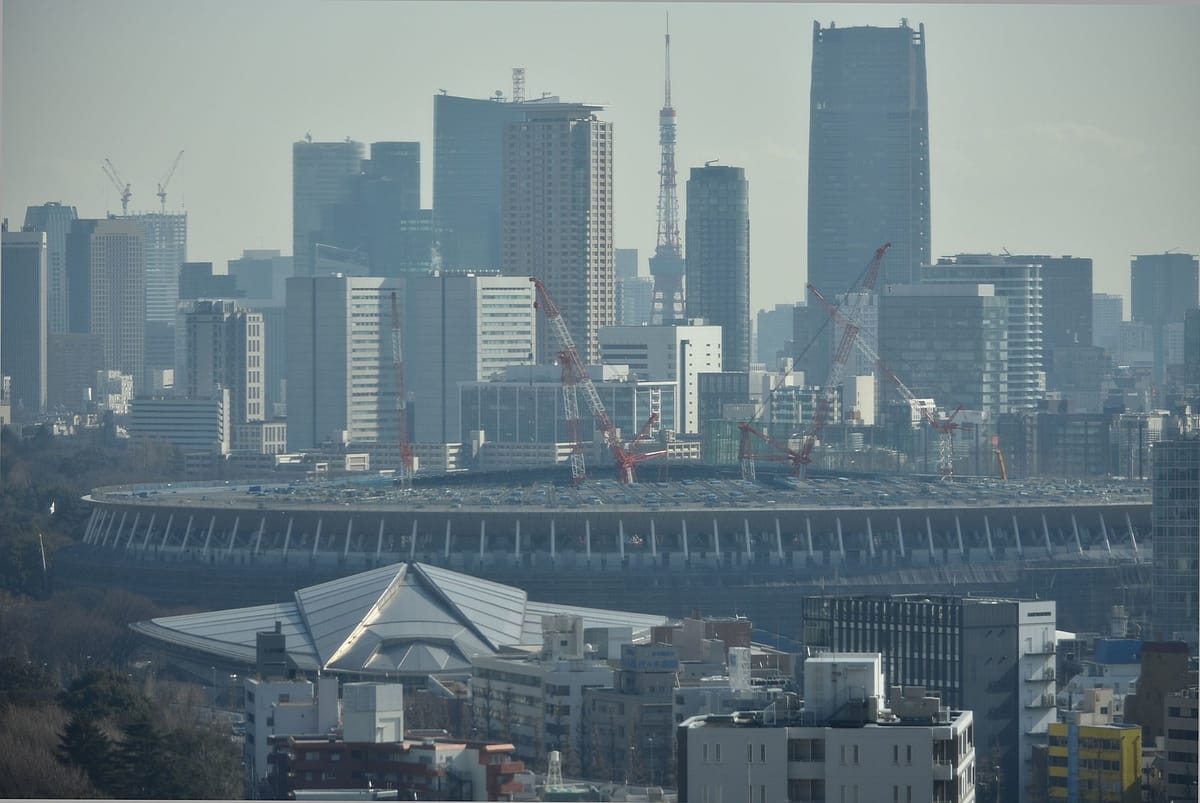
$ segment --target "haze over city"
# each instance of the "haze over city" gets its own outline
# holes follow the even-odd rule
[[[2,214],[19,222],[26,206],[59,199],[94,217],[121,210],[116,193],[100,169],[110,157],[134,192],[130,210],[158,209],[154,190],[180,149],[186,151],[168,190],[167,209],[189,211],[188,257],[223,264],[246,248],[290,248],[291,143],[310,133],[317,140],[415,140],[423,143],[423,203],[431,203],[432,97],[441,89],[464,97],[511,96],[511,67],[527,68],[527,94],[607,104],[602,116],[615,126],[615,239],[618,246],[653,252],[658,168],[657,112],[662,104],[662,36],[666,12],[670,12],[681,199],[688,169],[710,160],[744,167],[750,184],[752,310],[804,298],[809,75],[812,24],[895,26],[902,17],[926,28],[930,107],[932,255],[985,251],[1085,255],[1095,260],[1095,292],[1128,293],[1129,255],[1167,250],[1200,251],[1200,151],[1194,146],[1200,118],[1191,83],[1200,66],[1193,33],[1200,28],[1200,8],[1193,6],[910,5],[322,2],[90,2],[9,0],[3,5]]]

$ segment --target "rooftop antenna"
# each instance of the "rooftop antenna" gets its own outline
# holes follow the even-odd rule
[[[513,89],[512,100],[513,103],[523,103],[525,100],[525,68],[521,67],[513,67],[512,72]]]

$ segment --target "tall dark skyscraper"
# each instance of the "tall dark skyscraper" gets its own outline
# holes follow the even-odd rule
[[[5,229],[0,236],[0,359],[4,373],[12,377],[12,402],[20,417],[32,417],[44,409],[47,398],[47,234],[41,231],[10,232]]]
[[[1186,310],[1196,308],[1200,300],[1200,263],[1195,255],[1179,253],[1164,253],[1135,256],[1131,264],[1131,315],[1134,322],[1149,324],[1152,328],[1155,380],[1161,382],[1165,376],[1166,351],[1164,325],[1183,322]]]
[[[66,240],[72,224],[78,218],[75,207],[63,205],[59,202],[50,202],[37,206],[27,207],[23,230],[45,232],[47,236],[47,309],[49,334],[58,334],[68,332],[67,315]]]
[[[707,323],[722,326],[722,349],[725,371],[748,371],[750,363],[750,315],[749,294],[750,226],[748,206],[748,185],[743,167],[707,165],[691,169],[687,190],[686,249],[687,310],[689,317],[703,317]]]
[[[470,269],[499,268],[501,263],[501,205],[504,183],[503,157],[505,128],[508,123],[524,120],[524,104],[442,95],[434,96],[433,226],[438,233],[440,259],[444,267]]]
[[[885,242],[892,242],[878,285],[918,283],[920,267],[931,260],[928,109],[924,26],[912,30],[904,20],[898,28],[814,26],[810,110],[808,229],[808,280],[829,297],[848,290],[876,249]]]
[[[293,252],[295,276],[313,276],[315,265],[315,249],[320,233],[326,224],[327,209],[337,204],[350,201],[352,188],[350,178],[360,174],[362,161],[366,155],[363,144],[348,139],[342,142],[313,142],[309,136],[293,145]]]
[[[1197,531],[1200,526],[1200,437],[1193,435],[1158,441],[1153,446],[1152,518],[1154,541],[1151,624],[1156,638],[1187,640],[1195,651],[1200,596],[1197,592],[1200,575],[1197,571],[1198,546]]]

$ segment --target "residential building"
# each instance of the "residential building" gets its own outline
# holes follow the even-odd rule
[[[126,219],[105,219],[97,222],[92,230],[88,247],[90,298],[90,331],[101,336],[104,352],[104,368],[132,375],[139,388],[144,381],[146,279],[145,264],[145,227],[140,223]]]
[[[1167,324],[1183,322],[1186,311],[1200,306],[1200,261],[1195,255],[1180,253],[1159,254],[1134,256],[1131,265],[1131,317],[1133,321],[1151,325],[1154,347],[1154,380],[1161,383],[1165,376],[1166,357],[1163,327]]]
[[[609,365],[625,365],[640,379],[651,381],[671,381],[677,384],[675,395],[677,405],[671,414],[680,429],[676,431],[695,435],[700,431],[698,375],[702,373],[723,371],[724,355],[721,327],[693,321],[684,325],[642,326],[608,326],[599,331],[600,362]]]
[[[935,265],[926,266],[923,273],[923,281],[935,283],[993,284],[995,296],[1007,301],[1007,350],[1008,372],[1007,382],[1008,400],[1007,411],[1033,410],[1046,391],[1043,351],[1041,268],[1039,264],[1006,256],[960,254],[954,257],[940,258]]]
[[[0,236],[2,243],[0,250],[0,364],[4,374],[11,378],[10,401],[13,413],[19,419],[31,420],[44,410],[47,402],[48,368],[47,234],[41,231],[11,232],[5,227]]]
[[[145,264],[146,322],[153,323],[173,324],[179,287],[179,272],[182,264],[187,261],[187,213],[148,212],[130,215],[124,218],[140,224],[145,232],[144,251]]]
[[[244,711],[246,732],[243,751],[243,759],[248,777],[257,785],[265,780],[269,773],[270,765],[267,758],[273,751],[274,738],[305,735],[326,737],[339,725],[338,698],[338,679],[330,674],[316,680],[248,677],[244,681]]]
[[[687,308],[690,317],[721,328],[725,370],[748,371],[750,367],[751,332],[749,298],[750,276],[750,228],[748,183],[743,168],[718,165],[691,168],[687,189],[687,216],[685,225]]]
[[[328,208],[350,200],[352,188],[350,178],[361,174],[361,162],[367,156],[363,143],[347,139],[342,142],[313,142],[309,136],[303,141],[294,142],[292,150],[293,168],[293,256],[295,277],[314,276],[317,236],[325,226]]]
[[[1063,800],[1078,803],[1095,800],[1111,801],[1115,803],[1138,803],[1142,800],[1140,787],[1142,758],[1141,730],[1136,726],[1115,724],[1091,725],[1060,723],[1049,724],[1048,773],[1048,800]]]
[[[132,440],[157,440],[167,442],[179,448],[185,454],[226,455],[230,452],[231,426],[229,391],[225,389],[212,394],[208,399],[137,397],[128,402],[129,418],[126,427]]]
[[[1154,632],[1168,639],[1184,640],[1195,650],[1197,642],[1197,623],[1200,619],[1199,591],[1200,577],[1197,533],[1200,528],[1200,436],[1194,434],[1159,441],[1153,445],[1152,459],[1153,467],[1151,516],[1155,547],[1154,551],[1151,620]]]
[[[1167,694],[1164,700],[1164,721],[1166,761],[1165,767],[1166,795],[1168,801],[1190,801],[1197,798],[1198,786],[1198,717],[1200,713],[1198,688],[1194,686]]]
[[[992,284],[944,284],[927,283],[915,285],[892,285],[883,289],[879,302],[879,355],[917,397],[933,398],[944,408],[952,410],[959,405],[968,410],[981,410],[996,416],[1008,409],[1008,302],[996,295]],[[898,394],[893,385],[885,381],[883,395],[887,397]]]
[[[501,267],[501,210],[504,193],[504,142],[506,125],[524,120],[524,104],[460,97],[442,93],[434,96],[433,193],[433,224],[438,233],[441,265],[448,269],[496,269]]]
[[[535,287],[526,277],[446,271],[407,278],[405,286],[405,343],[403,349],[406,388],[409,394],[413,440],[428,443],[461,442],[459,383],[486,382],[500,375],[507,367],[532,364],[539,325],[535,303]]]
[[[991,767],[998,767],[1003,801],[1022,800],[1031,782],[1029,760],[1034,742],[1044,741],[1047,725],[1055,719],[1055,602],[932,596],[916,594],[885,597],[808,597],[801,599],[804,644],[839,651],[877,651],[882,654],[883,670],[889,684],[923,685],[949,705],[980,712],[975,742],[986,760],[980,771],[991,775]]]
[[[1092,317],[1093,333],[1092,344],[1103,348],[1111,354],[1116,352],[1119,346],[1119,327],[1124,318],[1124,299],[1121,295],[1094,293],[1092,297]]]
[[[912,29],[904,19],[898,27],[824,27],[814,21],[809,126],[808,251],[808,280],[828,298],[850,289],[877,248],[890,241],[891,247],[880,276],[880,285],[917,283],[921,266],[931,262],[929,125],[924,25]]]
[[[48,202],[38,206],[27,206],[22,232],[45,232],[47,244],[47,326],[49,334],[62,334],[68,332],[67,305],[68,292],[66,262],[66,240],[72,225],[78,216],[75,207],[64,205],[60,202]]]
[[[583,632],[584,624],[580,617],[567,614],[551,614],[543,617],[541,651],[515,651],[493,655],[480,654],[472,657],[472,705],[477,729],[491,738],[504,738],[512,741],[517,757],[539,766],[552,749],[567,755],[568,766],[577,766],[585,746],[582,740],[584,688],[612,686],[613,671],[606,661],[587,655]]]
[[[616,323],[616,306],[613,225],[613,125],[595,115],[604,107],[579,103],[524,103],[525,119],[507,124],[504,141],[504,185],[501,209],[501,270],[509,276],[539,277],[557,306],[581,356],[589,363],[599,363],[599,329]],[[545,326],[539,332],[538,361],[552,362],[559,348]]]
[[[210,398],[222,388],[230,392],[230,422],[235,425],[264,420],[267,416],[264,399],[264,327],[262,315],[244,308],[230,300],[200,300],[181,305],[178,342],[180,359],[175,368],[175,389],[177,395],[194,399]]]
[[[330,439],[336,442],[397,442],[398,420],[396,414],[391,337],[391,299],[397,288],[393,280],[374,277],[329,276],[294,277],[287,281],[287,305],[288,451],[311,449]]]
[[[976,759],[973,712],[949,709],[919,687],[892,686],[886,698],[879,654],[831,653],[806,660],[803,711],[776,704],[763,711],[696,717],[683,722],[677,730],[679,800],[683,803],[720,800],[726,803],[766,803],[770,801],[957,801],[971,803],[975,800]]]
[[[678,682],[679,650],[674,645],[648,644],[622,645],[619,665],[614,671],[612,685],[585,689],[583,695],[584,749],[578,769],[587,778],[628,779],[631,783],[671,786],[674,776],[673,756],[674,704],[673,696]]]

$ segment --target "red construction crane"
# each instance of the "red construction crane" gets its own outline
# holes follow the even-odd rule
[[[934,409],[918,400],[913,393],[878,354],[874,347],[864,340],[856,340],[853,344],[869,358],[876,366],[896,387],[900,394],[913,410],[918,410],[922,417],[939,435],[939,451],[938,468],[940,477],[944,480],[953,479],[953,431],[962,426],[954,421],[962,408],[961,404],[945,419],[936,418]],[[832,317],[845,321],[844,316],[839,309],[824,298],[817,289],[810,284],[809,288],[827,309]],[[846,321],[847,330],[853,325]]]
[[[639,463],[665,454],[665,450],[642,453],[634,451],[637,441],[646,436],[658,417],[653,413],[628,450],[622,442],[604,407],[588,371],[588,367],[580,355],[556,305],[549,295],[543,282],[539,279],[531,277],[540,299],[540,305],[558,343],[565,405],[569,431],[573,429],[574,446],[571,456],[572,478],[578,485],[586,476],[578,425],[579,415],[575,395],[575,388],[583,388],[588,407],[603,435],[605,444],[613,456],[616,465],[618,480],[625,484],[635,482],[635,466]]]
[[[747,421],[739,425],[741,432],[739,458],[742,468],[743,479],[752,482],[755,478],[755,459],[785,460],[791,463],[793,476],[804,476],[811,461],[811,453],[824,426],[835,395],[842,381],[846,362],[860,330],[861,306],[853,305],[850,317],[841,315],[845,325],[839,345],[832,362],[830,373],[819,398],[802,448],[797,450],[764,434]],[[864,272],[858,292],[872,292],[877,282],[881,265],[887,251],[891,246],[890,242],[879,247]],[[756,456],[753,452],[753,437],[757,437],[783,454],[775,456]],[[787,373],[785,370],[776,389],[782,385]],[[820,297],[815,287],[809,283],[808,288]]]
[[[402,348],[402,332],[396,292],[391,291],[392,338],[393,362],[400,457],[399,486],[404,489],[411,488],[414,471],[414,454],[409,440],[406,390],[404,380],[404,370]]]

